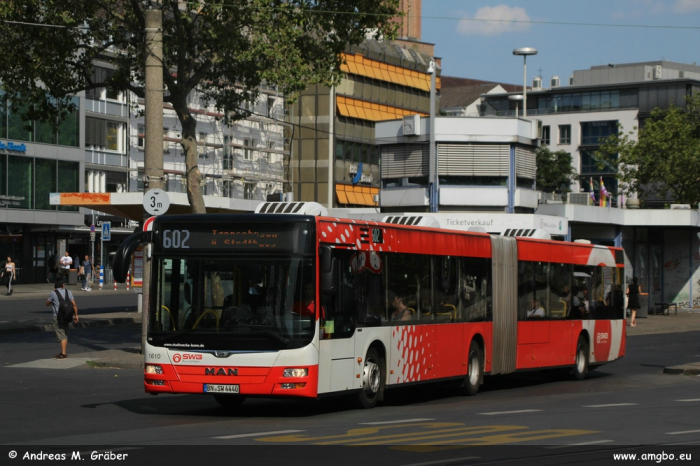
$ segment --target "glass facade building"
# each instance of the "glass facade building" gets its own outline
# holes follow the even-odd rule
[[[404,48],[389,42],[367,40],[363,44],[349,48],[344,55],[344,63],[341,68],[345,75],[340,84],[332,89],[324,86],[310,86],[289,109],[288,121],[292,123],[289,136],[293,140],[289,179],[295,200],[319,202],[330,207],[377,207],[375,198],[380,188],[380,152],[375,143],[375,122],[399,119],[406,115],[428,116],[430,109],[430,76],[427,72],[430,57],[414,49]]]

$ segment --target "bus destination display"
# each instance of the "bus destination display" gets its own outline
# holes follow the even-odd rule
[[[212,227],[205,229],[192,230],[185,228],[171,228],[171,225],[164,226],[159,231],[160,245],[164,251],[179,250],[185,252],[189,250],[219,250],[224,251],[243,250],[248,251],[261,250],[286,252],[294,248],[296,229],[280,230],[241,227],[237,228],[226,227],[222,228]]]

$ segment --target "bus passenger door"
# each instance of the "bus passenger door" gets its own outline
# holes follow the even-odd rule
[[[320,340],[319,370],[318,385],[318,393],[325,393],[349,390],[353,388],[354,379],[353,375],[355,371],[354,362],[354,340],[351,338],[327,339]]]
[[[355,349],[354,338],[356,327],[353,313],[355,308],[354,295],[351,285],[354,281],[347,277],[347,257],[333,253],[329,248],[322,247],[320,259],[319,292],[321,303],[321,314],[317,316],[318,327],[317,331],[319,346],[319,364],[318,393],[338,392],[352,389],[354,384],[355,364]]]

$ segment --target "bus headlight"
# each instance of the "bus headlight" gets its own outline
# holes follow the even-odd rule
[[[308,376],[308,369],[306,368],[286,368],[283,373],[283,377],[304,377]]]
[[[156,374],[160,375],[163,374],[163,370],[161,366],[159,365],[146,364],[145,368],[145,372],[148,374]]]

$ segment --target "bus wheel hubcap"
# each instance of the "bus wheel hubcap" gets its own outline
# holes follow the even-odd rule
[[[585,363],[585,356],[582,350],[579,350],[577,360],[577,368],[579,372],[583,372]]]
[[[372,395],[378,393],[380,386],[380,370],[378,365],[372,361],[368,361],[365,365],[363,373],[363,383],[364,389],[367,394]]]
[[[479,379],[479,362],[477,357],[473,356],[470,361],[469,380],[470,384],[473,385],[477,384]]]

